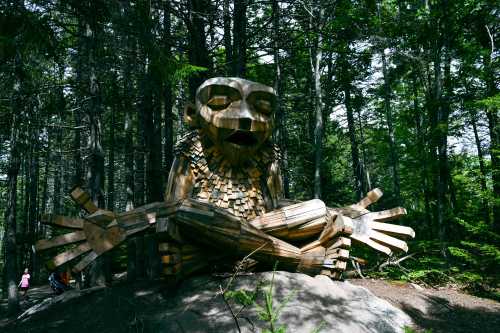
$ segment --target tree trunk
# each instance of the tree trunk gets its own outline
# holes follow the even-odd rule
[[[189,48],[188,52],[190,64],[193,65],[206,68],[207,70],[193,74],[189,79],[189,92],[190,100],[194,102],[196,89],[209,77],[211,69],[211,64],[206,43],[206,37],[205,28],[206,24],[205,19],[209,14],[208,13],[210,2],[206,0],[197,0],[195,1],[188,1],[189,19],[187,23],[189,34]]]
[[[395,205],[401,205],[400,182],[398,167],[398,163],[399,159],[397,149],[395,143],[395,139],[393,119],[391,107],[391,98],[390,85],[388,75],[386,55],[385,54],[384,49],[381,50],[382,63],[384,86],[384,107],[386,119],[388,134],[388,140],[390,156],[390,161],[392,173],[393,187],[394,196],[395,200]]]
[[[11,315],[17,313],[19,309],[19,305],[17,285],[18,274],[17,259],[16,224],[17,198],[17,179],[20,167],[20,161],[21,157],[18,145],[19,131],[19,126],[17,112],[22,112],[22,109],[13,108],[14,112],[12,122],[10,144],[10,152],[8,169],[7,174],[7,193],[5,214],[4,218],[5,224],[5,247],[6,245],[5,268],[7,285],[8,307],[8,311]],[[21,101],[16,101],[14,105],[22,108]],[[20,95],[14,98],[19,99]]]
[[[366,186],[363,173],[364,174],[362,166],[360,161],[358,143],[356,136],[354,116],[353,113],[353,108],[351,98],[351,90],[349,82],[345,82],[343,87],[344,95],[344,102],[347,114],[348,128],[349,137],[351,145],[351,150],[352,164],[355,184],[355,188],[357,199],[361,199],[363,197]],[[343,65],[347,65],[346,61]]]
[[[322,31],[322,25],[324,10],[319,2],[316,0],[313,13],[315,15],[310,17],[310,27],[316,31],[316,37],[311,52],[311,61],[315,95],[314,102],[315,125],[314,128],[314,162],[314,198],[321,198],[321,173],[323,144],[323,134],[324,130],[323,117],[322,95],[321,78],[321,63],[323,54],[322,49],[323,40]]]
[[[173,139],[174,135],[173,130],[173,109],[172,83],[168,77],[164,82],[164,179],[167,180],[173,160],[173,147],[174,149]],[[170,58],[172,54],[171,45],[171,40],[172,36],[171,31],[171,14],[170,1],[165,1],[164,10],[164,45],[166,56]]]
[[[247,36],[246,32],[247,20],[247,13],[248,0],[235,0],[234,3],[233,26],[233,36],[234,40],[233,57],[233,76],[244,78],[246,77],[247,47]]]
[[[483,209],[483,215],[486,223],[490,223],[490,208],[488,202],[485,198],[487,192],[486,177],[486,169],[484,161],[483,152],[480,138],[478,133],[477,124],[477,115],[475,112],[471,116],[471,123],[473,130],[475,141],[478,158],[479,164],[480,178],[481,194],[481,198]]]
[[[233,51],[231,33],[231,25],[230,4],[230,0],[223,0],[223,27],[224,35],[225,61],[226,65],[225,68],[227,77],[231,75],[233,71]],[[273,5],[274,7],[274,0]]]
[[[95,4],[91,2],[88,7],[89,13],[88,21],[85,22],[85,26],[88,55],[88,77],[89,107],[87,111],[89,126],[88,148],[89,154],[88,160],[87,185],[90,193],[91,199],[98,207],[105,207],[105,200],[103,192],[104,184],[104,151],[102,145],[102,109],[101,94],[98,77],[97,59],[98,55],[98,25],[96,14],[92,15],[90,13],[96,13]],[[108,261],[104,255],[97,259],[92,265],[90,269],[90,281],[91,285],[104,285],[109,278],[108,269]]]
[[[22,122],[20,118],[24,113],[23,88],[25,73],[18,49],[16,52],[14,68],[16,81],[14,85],[12,100],[12,117],[10,139],[10,150],[7,174],[7,189],[5,214],[4,218],[5,224],[5,275],[7,287],[8,307],[8,312],[11,316],[19,311],[18,286],[17,242],[16,238],[17,220],[16,222],[17,204],[17,178],[19,173],[21,161],[21,154],[19,144],[19,139]]]
[[[116,124],[115,113],[115,109],[118,105],[113,105],[111,109],[111,123],[109,127],[109,138],[108,159],[107,180],[108,184],[107,193],[107,209],[111,211],[115,211],[115,165],[115,128]],[[114,93],[116,93],[118,89],[114,89]]]
[[[486,112],[488,120],[488,124],[490,139],[490,147],[491,165],[493,189],[493,230],[498,234],[500,234],[500,156],[500,116],[498,108],[493,104],[487,106]],[[495,82],[495,66],[492,62],[493,54],[494,53],[492,37],[487,26],[485,26],[485,31],[489,36],[488,40],[491,44],[491,48],[489,54],[483,58],[483,65],[485,74],[486,92],[486,97],[492,97],[497,95],[499,91]],[[483,47],[490,46],[485,42]]]
[[[281,158],[280,163],[283,180],[284,197],[288,199],[290,195],[289,190],[288,155],[287,148],[286,116],[283,107],[283,84],[281,63],[280,56],[280,10],[278,0],[272,0],[273,38],[273,54],[275,70],[275,78],[274,89],[277,96],[274,113],[275,113],[275,117],[274,138],[280,149],[281,153]]]

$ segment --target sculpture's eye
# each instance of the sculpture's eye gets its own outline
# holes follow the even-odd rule
[[[266,114],[270,114],[272,111],[272,105],[270,101],[266,100],[257,100],[254,105],[256,110],[261,113]]]
[[[211,109],[215,111],[219,111],[224,109],[228,107],[231,103],[231,100],[226,96],[213,96],[207,103],[207,104]]]

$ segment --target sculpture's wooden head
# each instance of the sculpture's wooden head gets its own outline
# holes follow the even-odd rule
[[[255,153],[263,143],[269,139],[272,133],[272,113],[274,108],[276,96],[272,88],[258,83],[238,78],[217,77],[205,81],[198,89],[196,95],[196,106],[191,105],[186,107],[185,116],[186,121],[191,127],[200,129],[212,142],[220,148],[222,152],[230,161],[237,162]]]

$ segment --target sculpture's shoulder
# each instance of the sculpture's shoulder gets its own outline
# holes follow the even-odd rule
[[[174,147],[174,156],[179,157],[184,156],[190,159],[193,154],[198,150],[202,149],[201,145],[200,138],[198,131],[194,130],[187,133],[178,140]]]

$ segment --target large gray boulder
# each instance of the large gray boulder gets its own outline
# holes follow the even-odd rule
[[[319,327],[321,332],[403,332],[405,326],[412,326],[411,319],[403,312],[386,301],[375,296],[365,288],[345,282],[333,281],[324,276],[311,277],[306,275],[279,271],[274,274],[273,293],[273,301],[275,308],[287,299],[275,326],[285,325],[287,332],[316,332]],[[265,329],[269,329],[269,323],[259,318],[256,304],[247,306],[240,312],[242,306],[231,298],[226,303],[219,292],[227,286],[229,279],[216,280],[205,277],[198,277],[185,282],[176,293],[175,298],[164,312],[155,314],[148,320],[151,331],[166,332],[238,332],[235,321],[237,319],[241,332],[261,332]],[[254,291],[259,281],[268,281],[268,286],[260,290],[268,290],[273,273],[258,273],[253,275],[236,277],[228,289],[234,291],[243,290]],[[264,298],[261,292],[256,300],[257,304],[264,305]]]

